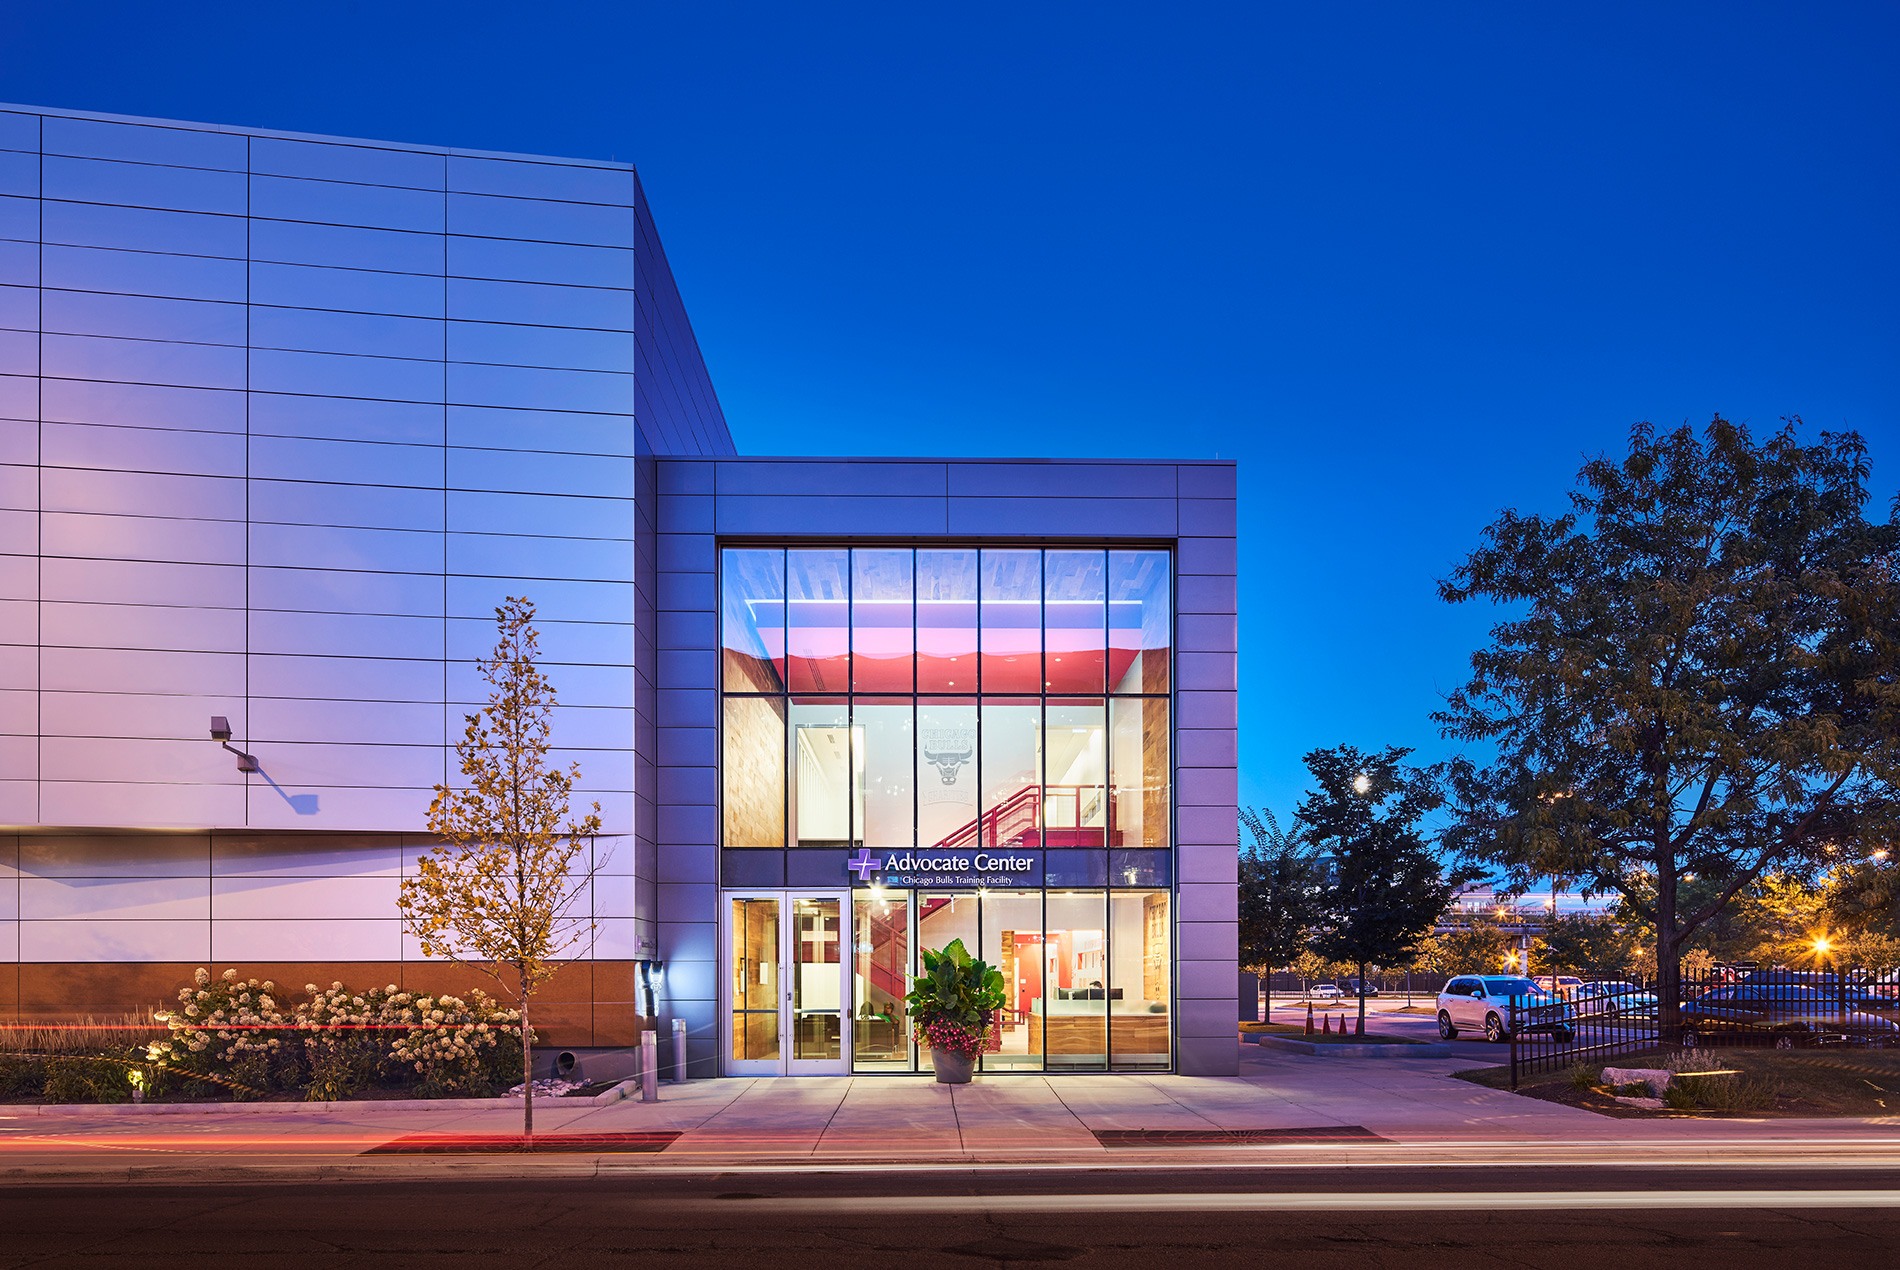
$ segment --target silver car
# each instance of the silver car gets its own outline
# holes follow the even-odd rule
[[[1445,1040],[1455,1039],[1462,1031],[1482,1031],[1487,1040],[1498,1043],[1511,1039],[1513,1025],[1519,1034],[1545,1033],[1564,1043],[1572,1039],[1575,1014],[1572,1006],[1522,975],[1466,975],[1452,978],[1438,996],[1437,1018],[1439,1034]]]

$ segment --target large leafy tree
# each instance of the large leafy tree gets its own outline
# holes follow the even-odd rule
[[[429,829],[442,840],[401,884],[399,906],[405,926],[416,936],[425,955],[448,957],[490,972],[519,1009],[522,1034],[524,1137],[533,1133],[531,1001],[540,988],[592,942],[592,919],[569,915],[591,886],[597,867],[588,850],[601,825],[598,802],[584,816],[570,816],[570,797],[581,773],[577,763],[564,768],[550,764],[553,687],[535,664],[538,648],[533,605],[523,598],[509,598],[496,612],[499,638],[492,654],[477,664],[490,689],[487,705],[465,718],[465,733],[457,748],[465,787],[437,786],[428,814]]]
[[[1665,1028],[1675,1026],[1684,943],[1765,872],[1821,859],[1831,849],[1857,855],[1892,835],[1900,698],[1896,673],[1895,522],[1867,518],[1866,448],[1852,432],[1804,443],[1796,420],[1765,439],[1719,417],[1703,430],[1634,428],[1625,459],[1596,458],[1582,467],[1568,514],[1551,517],[1505,512],[1484,533],[1482,545],[1439,587],[1446,601],[1490,600],[1509,611],[1472,659],[1472,676],[1436,716],[1447,735],[1494,752],[1488,763],[1464,757],[1448,765],[1455,820],[1444,840],[1469,857],[1505,867],[1517,878],[1553,877],[1619,896],[1654,933]],[[1697,878],[1694,902],[1685,904],[1685,877]]]
[[[1639,935],[1614,917],[1606,914],[1566,914],[1552,917],[1544,925],[1537,942],[1533,963],[1539,973],[1580,973],[1593,977],[1626,975],[1646,962],[1636,943]]]
[[[1326,877],[1318,898],[1313,947],[1322,955],[1353,966],[1362,984],[1371,964],[1402,964],[1433,930],[1461,878],[1447,877],[1422,828],[1425,817],[1443,801],[1432,775],[1402,762],[1411,751],[1393,746],[1373,753],[1340,746],[1310,752],[1303,758],[1314,782],[1299,806],[1298,823],[1310,841],[1327,853]],[[1364,1027],[1365,997],[1358,1001],[1359,1031]]]
[[[1251,841],[1242,844],[1239,862],[1239,963],[1260,976],[1265,988],[1270,1019],[1272,974],[1275,968],[1289,965],[1308,945],[1310,932],[1317,918],[1323,875],[1317,851],[1297,821],[1291,831],[1284,830],[1270,808],[1256,812],[1243,808],[1241,817]]]

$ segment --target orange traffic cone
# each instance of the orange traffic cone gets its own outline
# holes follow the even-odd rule
[[[1322,1030],[1322,1034],[1331,1036],[1331,1016],[1322,1016],[1323,1025]]]
[[[1306,1009],[1305,1034],[1311,1036],[1314,1032],[1314,1019],[1312,1002],[1308,1001]]]

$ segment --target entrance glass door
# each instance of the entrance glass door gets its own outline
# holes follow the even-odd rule
[[[843,1023],[849,970],[844,919],[847,908],[844,893],[769,892],[728,895],[725,914],[728,967],[726,978],[727,1071],[734,1075],[841,1074],[849,1071],[851,1037]]]

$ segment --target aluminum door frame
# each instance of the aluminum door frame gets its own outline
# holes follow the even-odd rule
[[[721,1071],[730,1076],[850,1075],[854,1035],[852,928],[853,915],[850,890],[842,888],[740,888],[720,892],[720,953]],[[831,900],[839,906],[839,991],[840,1057],[836,1059],[798,1059],[793,1056],[793,979],[796,968],[794,906],[798,900]],[[777,991],[779,1052],[776,1059],[732,1059],[734,1033],[733,968],[733,902],[737,900],[773,901],[778,907]]]

